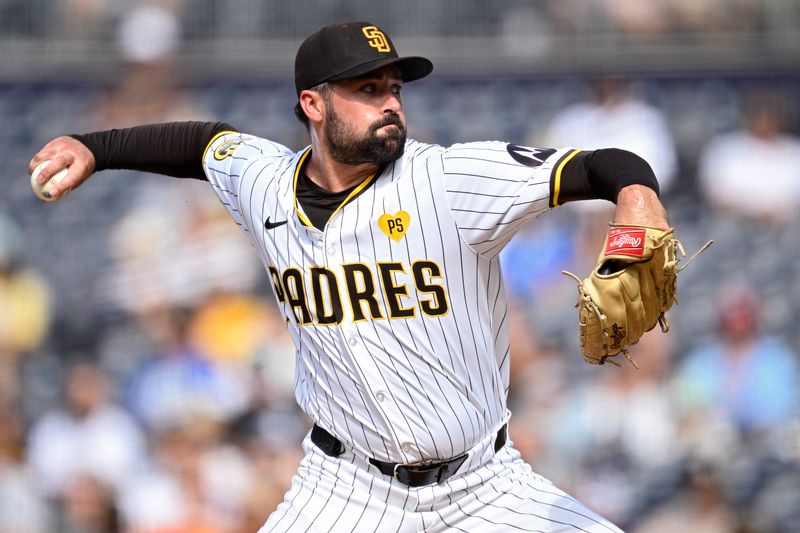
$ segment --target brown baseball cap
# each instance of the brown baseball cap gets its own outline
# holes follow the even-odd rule
[[[399,57],[395,48],[388,35],[375,25],[367,22],[351,22],[326,26],[307,38],[298,49],[295,61],[295,83],[297,95],[303,90],[308,89],[324,82],[356,77],[391,64],[396,64],[399,68],[404,81],[409,82],[425,77],[433,71],[433,64],[426,58],[417,56]]]

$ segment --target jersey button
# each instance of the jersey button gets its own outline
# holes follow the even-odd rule
[[[401,444],[401,447],[404,452],[410,452],[413,450],[413,446],[411,443],[407,442]]]
[[[333,255],[336,253],[336,249],[334,246],[330,246],[327,250],[328,255]]]
[[[354,337],[352,337],[348,339],[348,344],[351,346],[355,346],[357,342],[357,339]]]
[[[382,391],[378,391],[376,394],[376,398],[379,402],[383,402],[386,398],[386,394]]]

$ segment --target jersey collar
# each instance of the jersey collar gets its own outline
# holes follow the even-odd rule
[[[299,204],[297,197],[297,188],[300,175],[312,152],[312,148],[308,147],[300,157],[294,172],[293,183],[293,203],[295,212],[305,227],[314,227],[312,223],[305,214]],[[331,214],[328,220],[333,219],[343,207],[356,197],[369,186],[380,173],[380,171],[370,175],[366,178],[356,187],[349,194]]]

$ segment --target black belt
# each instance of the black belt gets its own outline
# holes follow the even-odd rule
[[[402,483],[411,487],[418,487],[443,482],[454,474],[467,459],[468,454],[464,454],[446,461],[434,463],[403,464],[380,461],[369,457],[369,462],[374,465],[385,475],[395,478]],[[336,457],[345,451],[341,441],[319,426],[315,424],[311,432],[311,441],[328,456]],[[507,425],[504,425],[497,433],[494,445],[495,454],[505,445],[507,438]]]

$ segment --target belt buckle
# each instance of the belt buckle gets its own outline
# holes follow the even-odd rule
[[[397,480],[398,468],[404,468],[413,471],[420,471],[437,463],[432,460],[427,460],[414,463],[395,463],[393,470],[393,475]]]
[[[414,463],[408,463],[404,464],[396,463],[393,469],[393,477],[402,483],[409,486],[415,487],[429,484],[434,481],[438,481],[438,473],[435,479],[429,479],[428,477],[435,468],[436,462],[431,460]]]
[[[468,458],[468,454],[462,454],[462,455],[446,461],[434,461],[432,460],[408,464],[395,464],[393,471],[393,477],[402,483],[412,486],[419,486],[428,485],[434,483],[441,483],[446,480],[454,474]],[[402,467],[410,478],[403,480],[398,470]],[[417,476],[421,476],[426,480],[422,483]]]

